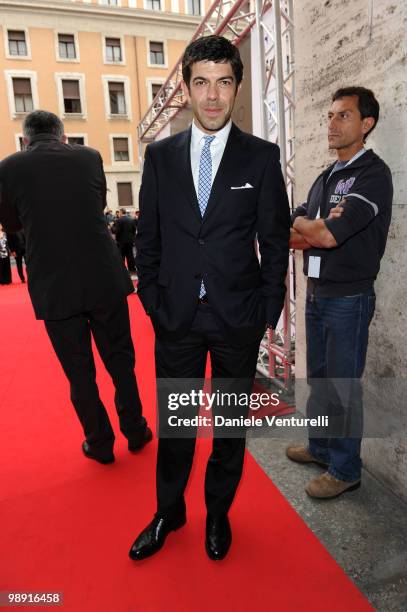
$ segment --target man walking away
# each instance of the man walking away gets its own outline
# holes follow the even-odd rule
[[[136,269],[133,250],[136,230],[136,225],[135,220],[130,217],[125,209],[120,209],[119,213],[119,217],[114,224],[114,232],[117,244],[121,253],[123,260],[127,262],[127,266],[130,273],[135,273]]]
[[[63,124],[57,116],[50,112],[38,110],[28,114],[23,125],[25,150],[9,156],[0,163],[0,219],[8,232],[15,232],[23,228],[26,236],[26,258],[29,292],[37,319],[44,320],[47,332],[70,384],[71,398],[86,437],[81,448],[86,456],[104,464],[114,462],[113,446],[115,436],[105,408],[99,396],[94,359],[91,344],[92,336],[115,387],[115,403],[122,432],[127,439],[129,451],[138,451],[152,437],[143,415],[134,371],[135,357],[130,330],[127,297],[134,289],[114,242],[109,233],[103,212],[106,206],[106,183],[101,155],[87,146],[66,144]]]

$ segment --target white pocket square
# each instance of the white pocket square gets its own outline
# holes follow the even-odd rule
[[[231,190],[246,189],[250,189],[254,187],[249,183],[244,184],[246,185],[238,186],[231,186]]]

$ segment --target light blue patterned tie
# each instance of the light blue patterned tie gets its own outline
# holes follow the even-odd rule
[[[210,195],[212,184],[212,159],[210,150],[210,146],[215,137],[216,136],[204,136],[204,144],[200,159],[198,185],[198,203],[202,218],[204,216]],[[200,299],[207,293],[202,279],[199,295]]]

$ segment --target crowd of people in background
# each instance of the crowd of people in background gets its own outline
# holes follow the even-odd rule
[[[135,211],[133,217],[124,207],[117,210],[114,216],[111,210],[107,208],[105,214],[106,221],[120,251],[123,260],[127,266],[129,272],[132,276],[136,276],[135,255],[135,237],[137,232],[137,228],[139,211]]]
[[[22,230],[16,233],[6,233],[3,229],[3,227],[0,223],[0,285],[7,285],[12,283],[11,263],[12,263],[11,257],[13,257],[15,261],[20,279],[22,283],[25,283],[25,278],[23,266],[23,260],[25,256],[25,240],[24,233]]]

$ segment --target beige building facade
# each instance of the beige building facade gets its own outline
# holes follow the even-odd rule
[[[30,0],[0,0],[0,159],[18,150],[22,147],[22,121],[30,110],[39,108],[49,110],[59,115],[64,122],[68,142],[83,144],[98,149],[103,157],[108,186],[108,206],[114,210],[119,206],[136,207],[140,180],[136,126],[151,104],[155,94],[178,60],[210,4],[205,0],[104,0],[89,2]]]

